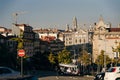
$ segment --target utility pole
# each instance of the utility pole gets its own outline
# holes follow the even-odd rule
[[[18,13],[13,13],[14,21],[16,25],[17,23],[17,19]]]

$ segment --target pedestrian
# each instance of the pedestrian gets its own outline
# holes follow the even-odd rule
[[[59,66],[55,66],[56,74],[56,78],[59,79],[60,69],[60,67]]]

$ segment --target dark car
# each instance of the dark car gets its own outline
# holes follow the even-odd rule
[[[38,76],[28,75],[24,75],[22,78],[19,71],[16,71],[8,67],[0,67],[0,80],[38,80],[37,77]]]
[[[7,67],[0,67],[0,79],[3,78],[9,77],[18,76],[20,75],[20,72],[19,72]]]
[[[120,76],[119,78],[114,79],[116,80],[120,80]]]
[[[96,74],[94,80],[104,80],[105,73],[103,72]]]

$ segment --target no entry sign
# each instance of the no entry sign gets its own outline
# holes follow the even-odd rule
[[[23,57],[25,54],[25,50],[24,49],[20,49],[19,51],[18,49],[18,56]]]

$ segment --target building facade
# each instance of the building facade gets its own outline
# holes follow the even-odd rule
[[[12,30],[13,34],[17,37],[23,39],[23,48],[25,51],[26,56],[28,56],[29,57],[34,55],[35,54],[34,49],[34,41],[35,35],[32,29],[34,29],[32,27],[26,24],[14,24]]]
[[[94,27],[93,40],[93,60],[95,63],[95,59],[96,61],[98,55],[100,55],[102,50],[105,51],[104,54],[104,55],[108,55],[109,57],[113,59],[114,58],[114,54],[112,53],[114,53],[112,49],[112,48],[116,48],[117,44],[115,43],[118,42],[116,43],[120,42],[120,28],[111,28],[111,24],[105,24],[103,19],[102,16],[101,16],[98,23],[95,23]]]
[[[51,52],[55,54],[59,53],[58,52],[63,50],[65,46],[64,45],[64,41],[61,41],[58,36],[59,34],[59,30],[55,29],[37,29],[33,31],[35,32],[39,35],[39,39],[42,41],[40,43],[41,53],[47,52]]]

